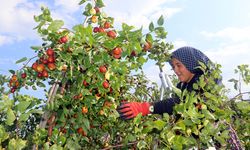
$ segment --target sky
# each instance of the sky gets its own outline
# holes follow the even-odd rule
[[[129,0],[103,0],[106,6],[103,10],[110,16],[115,18],[115,25],[120,26],[122,22],[132,25],[138,28],[142,26],[146,30],[151,21],[156,22],[159,17],[163,14],[165,22],[164,26],[168,32],[166,41],[174,44],[175,49],[184,46],[191,46],[201,50],[214,62],[222,65],[222,70],[223,82],[229,89],[234,85],[226,81],[232,78],[239,78],[234,73],[234,69],[241,64],[250,64],[250,0],[211,0],[207,1],[203,0]],[[84,18],[81,14],[84,8],[78,5],[80,0],[1,0],[0,11],[0,74],[9,74],[8,70],[12,69],[16,70],[21,68],[21,64],[14,64],[17,60],[23,57],[31,57],[35,55],[29,46],[37,45],[41,45],[42,41],[33,29],[36,25],[33,16],[40,14],[40,6],[48,6],[54,19],[63,19],[66,27],[71,28],[72,26],[83,22]],[[154,81],[160,84],[159,76],[154,74],[160,70],[151,62],[144,66],[144,70],[150,80]],[[170,67],[166,65],[164,72],[168,74],[174,74]],[[242,90],[249,91],[250,85],[244,85]],[[27,94],[32,91],[26,91]],[[231,91],[236,94],[238,92]]]

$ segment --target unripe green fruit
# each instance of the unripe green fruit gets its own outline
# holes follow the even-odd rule
[[[95,15],[96,14],[96,10],[93,8],[92,9],[91,8],[89,12],[91,15]]]

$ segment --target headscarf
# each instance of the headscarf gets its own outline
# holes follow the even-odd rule
[[[211,62],[209,58],[203,53],[199,50],[192,47],[184,46],[186,47],[182,47],[176,50],[172,53],[171,58],[175,58],[182,62],[185,66],[191,73],[198,74],[203,74],[203,71],[199,68],[200,66],[199,62],[204,63],[204,64],[207,68],[208,66]],[[171,61],[170,60],[170,64],[173,68],[173,65]]]

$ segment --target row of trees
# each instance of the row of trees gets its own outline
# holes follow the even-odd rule
[[[237,149],[250,148],[249,116],[250,108],[249,102],[243,100],[242,96],[250,92],[242,93],[240,87],[242,82],[248,84],[250,80],[250,70],[248,65],[240,65],[234,72],[239,74],[240,80],[231,79],[239,93],[232,100],[226,96],[226,88],[212,81],[220,75],[219,64],[211,74],[205,76],[194,86],[205,91],[203,95],[195,95],[194,93],[184,94],[187,99],[175,107],[174,115],[152,115],[144,117],[138,115],[135,119],[127,121],[121,120],[116,110],[117,106],[124,101],[153,101],[159,99],[159,90],[156,83],[149,82],[142,70],[143,65],[153,59],[159,67],[163,67],[173,47],[171,43],[165,41],[167,33],[163,25],[164,21],[162,16],[155,22],[150,22],[147,34],[142,32],[142,28],[138,29],[123,22],[119,30],[114,27],[114,18],[105,15],[102,10],[104,3],[100,0],[91,1],[83,0],[78,4],[86,6],[83,14],[86,18],[83,24],[78,24],[70,29],[64,28],[63,20],[54,20],[51,16],[49,9],[43,7],[40,15],[33,17],[37,23],[36,30],[44,42],[39,46],[32,46],[32,50],[37,54],[33,58],[21,58],[15,63],[23,63],[23,67],[16,71],[10,70],[11,76],[0,75],[0,148],[15,149],[107,149],[189,149],[195,147],[202,149],[213,146],[224,149],[233,148]],[[45,89],[46,100],[39,99],[28,95],[24,95],[19,92],[21,88],[37,90],[38,86]],[[46,91],[47,86],[51,87]]]

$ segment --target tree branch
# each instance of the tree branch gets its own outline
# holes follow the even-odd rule
[[[245,94],[250,94],[250,92],[242,92],[244,93],[240,93],[235,96],[229,100],[232,100],[230,101],[237,99],[237,97],[238,97]]]
[[[232,125],[226,122],[225,121],[226,126],[227,124],[229,128],[229,132],[230,138],[232,142],[233,148],[236,150],[242,150],[243,149],[240,142],[239,137],[238,137],[236,132],[233,128]]]

